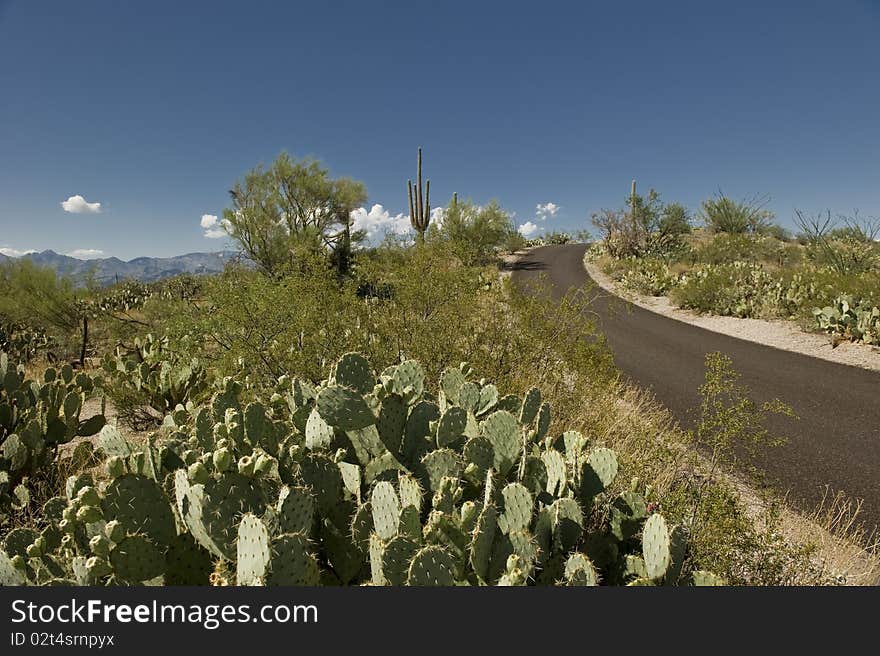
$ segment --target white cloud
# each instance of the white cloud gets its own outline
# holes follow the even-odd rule
[[[88,203],[82,195],[75,195],[70,197],[65,201],[60,202],[64,211],[72,213],[101,213],[101,202]]]
[[[411,231],[409,215],[400,213],[393,215],[380,204],[374,204],[369,211],[363,207],[353,210],[350,215],[353,222],[352,227],[353,231],[362,230],[366,232],[368,240],[374,243],[380,241],[388,234],[404,235]],[[436,207],[432,212],[432,218],[436,211]]]
[[[536,234],[539,228],[533,221],[529,221],[518,227],[518,231],[524,238],[529,238]]]
[[[104,251],[97,249],[76,249],[66,254],[69,255],[67,256],[85,260],[98,258],[104,255]]]
[[[446,208],[442,207],[436,207],[431,209],[430,215],[431,217],[431,224],[438,227],[442,227],[445,217],[446,213]]]
[[[202,214],[200,221],[200,225],[204,230],[204,238],[215,239],[224,238],[228,236],[227,228],[229,227],[229,223],[227,219],[219,219],[218,216],[210,214]]]
[[[561,207],[552,202],[546,202],[548,203],[536,205],[536,218],[543,220],[554,217],[558,212]]]
[[[32,249],[20,250],[6,246],[2,246],[4,247],[0,247],[0,254],[4,255],[8,257],[20,257],[27,254],[32,253],[36,253],[37,251]]]

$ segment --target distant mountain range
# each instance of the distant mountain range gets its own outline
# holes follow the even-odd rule
[[[120,281],[131,279],[147,282],[151,282],[184,273],[199,274],[210,274],[222,272],[228,262],[234,259],[238,254],[232,251],[227,251],[204,253],[200,252],[165,258],[140,257],[126,262],[114,257],[108,258],[84,260],[47,250],[42,252],[27,254],[15,259],[28,259],[41,266],[50,267],[60,274],[68,275],[81,284],[91,276],[101,285],[108,285]],[[0,263],[12,260],[10,257],[0,254]]]

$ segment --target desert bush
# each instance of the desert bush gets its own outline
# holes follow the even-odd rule
[[[625,289],[638,293],[654,296],[661,296],[666,294],[677,284],[677,277],[672,272],[668,264],[661,260],[649,258],[630,258],[622,261],[624,265],[623,270],[619,275],[619,281]]]
[[[515,231],[509,215],[494,199],[484,206],[478,206],[469,201],[458,201],[456,196],[446,209],[441,225],[432,227],[430,235],[433,239],[440,239],[446,242],[447,248],[467,266],[487,264],[496,252],[508,245]]]
[[[842,217],[843,226],[839,226],[839,221],[831,218],[830,211],[812,216],[796,209],[796,221],[802,231],[801,238],[805,243],[808,259],[818,266],[832,269],[841,275],[856,274],[874,270],[880,265],[880,244],[876,241],[880,231],[880,223],[872,219],[863,220],[857,215],[853,217]]]
[[[734,262],[730,264],[714,265],[701,265],[681,276],[679,284],[671,291],[670,296],[676,304],[682,307],[725,316],[748,317],[759,317],[767,315],[767,301],[775,282],[774,278],[761,266],[745,262]]]
[[[52,338],[54,342],[53,355],[62,360],[83,359],[87,353],[88,343],[88,334],[85,323],[91,312],[88,290],[77,289],[69,278],[57,275],[51,268],[38,266],[26,259],[8,261],[0,265],[0,321],[7,324],[14,324],[39,333],[43,333]]]
[[[720,193],[716,197],[702,202],[701,218],[708,229],[717,233],[748,234],[756,234],[764,232],[770,228],[773,218],[773,214],[764,208],[768,199],[759,197],[737,201]]]
[[[781,241],[772,236],[740,233],[717,233],[710,241],[692,250],[692,259],[695,263],[716,264],[726,264],[736,261],[770,264],[782,268],[796,265],[802,258],[802,251],[798,246]]]
[[[201,401],[210,391],[210,377],[203,363],[197,358],[190,358],[171,348],[168,337],[157,338],[149,334],[142,339],[136,338],[132,347],[118,346],[114,354],[107,354],[102,361],[102,368],[106,376],[104,387],[108,396],[112,400],[120,418],[133,428],[139,430],[158,425],[165,416],[179,405],[186,406]],[[184,342],[181,351],[187,350]]]
[[[650,190],[646,198],[641,196],[633,192],[627,200],[626,206],[621,209],[603,209],[592,216],[593,225],[597,228],[608,252],[614,257],[644,256],[648,248],[650,235],[658,221],[662,208],[659,196],[655,190]]]
[[[536,238],[527,240],[527,246],[563,245],[575,242],[575,238],[568,234],[563,232],[553,231]]]
[[[679,204],[664,205],[660,200],[659,194],[652,189],[645,198],[633,192],[627,200],[626,208],[615,210],[604,209],[592,215],[592,222],[598,229],[605,249],[612,257],[638,257],[642,256],[673,257],[682,248],[684,235],[691,231],[690,219],[685,208]]]

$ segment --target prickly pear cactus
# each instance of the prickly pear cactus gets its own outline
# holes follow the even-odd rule
[[[209,401],[171,407],[159,430],[145,442],[132,442],[113,426],[104,427],[96,441],[102,466],[67,479],[62,495],[46,502],[39,529],[26,527],[10,531],[0,544],[0,585],[51,584],[287,585],[350,584],[435,586],[474,585],[720,584],[721,580],[707,571],[683,571],[687,546],[683,527],[669,527],[661,514],[651,514],[637,486],[619,487],[617,454],[577,432],[552,433],[551,409],[537,388],[506,396],[486,380],[476,380],[468,364],[446,370],[433,391],[420,364],[407,360],[376,374],[364,356],[348,352],[330,370],[329,379],[315,383],[281,376],[267,401],[241,399],[248,384],[229,378],[218,382]],[[0,457],[17,471],[30,462],[34,435],[57,442],[85,429],[78,417],[89,382],[70,371],[48,372],[43,386],[24,382],[21,372],[4,361],[0,402]],[[46,421],[22,420],[18,412],[25,407],[48,413]],[[134,374],[161,386],[165,380],[148,367]],[[151,358],[162,350],[160,342],[147,340],[139,345]],[[83,463],[98,458],[89,448],[77,449]],[[0,493],[14,493],[2,477]],[[10,399],[33,399],[35,403],[9,404]]]

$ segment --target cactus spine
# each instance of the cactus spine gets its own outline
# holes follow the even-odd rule
[[[414,192],[412,180],[408,180],[408,190],[410,217],[412,227],[416,230],[418,240],[423,242],[425,233],[430,222],[430,180],[427,180],[424,189],[424,196],[423,196],[422,173],[422,151],[420,146],[418,149],[417,172],[417,185]]]

